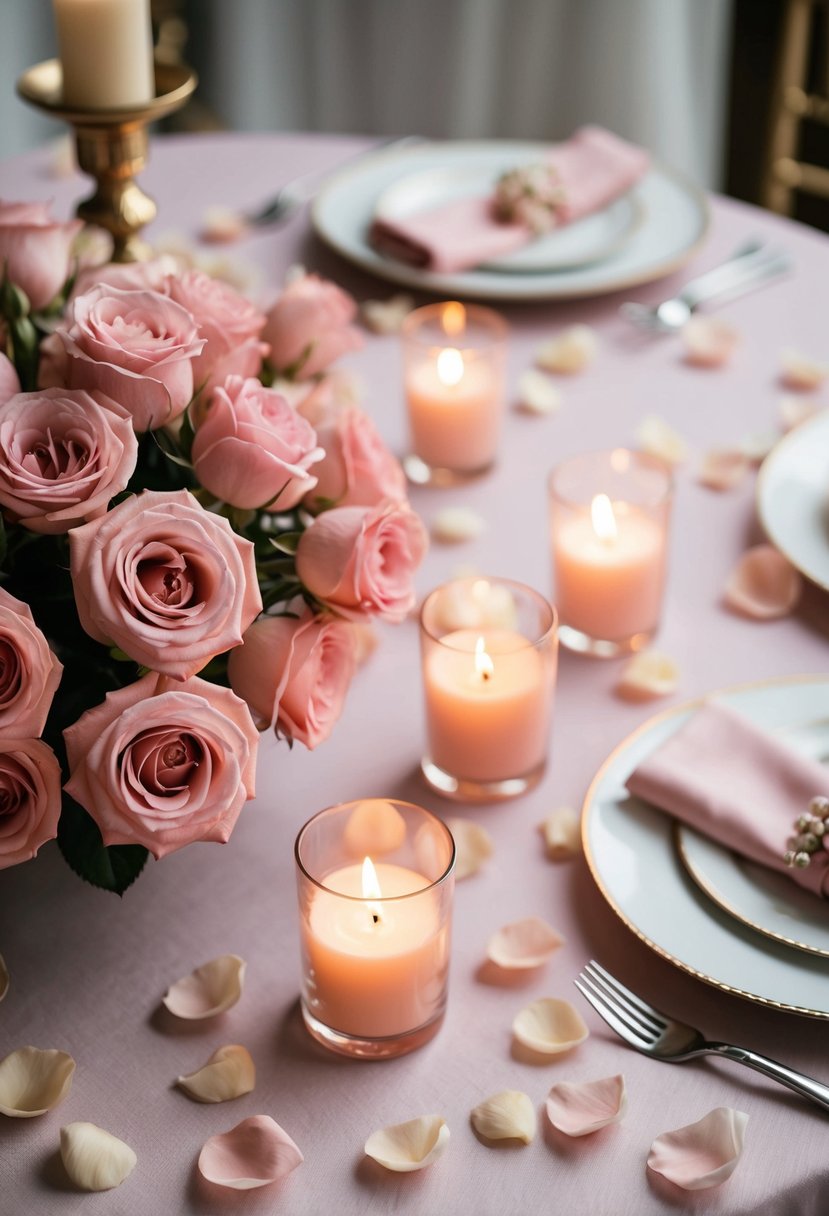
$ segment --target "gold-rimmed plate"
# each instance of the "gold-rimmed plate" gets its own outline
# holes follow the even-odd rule
[[[825,958],[763,935],[714,903],[689,875],[674,844],[674,819],[628,793],[624,785],[632,770],[677,730],[700,704],[696,700],[653,717],[620,744],[606,760],[592,782],[583,807],[582,830],[585,852],[593,877],[609,905],[640,940],[676,966],[715,987],[762,1005],[829,1020],[829,971]],[[804,676],[727,689],[712,694],[764,729],[789,732],[800,724],[823,722],[829,715],[829,677]]]
[[[757,482],[757,510],[762,525],[771,542],[800,572],[823,589],[829,591],[829,409],[825,409],[792,430],[777,443],[761,466]]]

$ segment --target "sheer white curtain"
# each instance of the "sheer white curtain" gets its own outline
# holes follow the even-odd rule
[[[732,0],[189,0],[183,5],[192,37],[185,53],[201,75],[200,96],[229,128],[393,134],[412,132],[434,137],[563,138],[580,124],[592,120],[650,148],[656,155],[712,189],[723,183]],[[50,0],[2,0],[0,51],[0,155],[6,156],[60,131],[14,99],[14,80],[27,65],[55,53]]]

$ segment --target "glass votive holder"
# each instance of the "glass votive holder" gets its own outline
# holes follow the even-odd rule
[[[476,802],[496,801],[521,795],[538,782],[544,771],[548,754],[557,664],[557,617],[555,609],[535,590],[507,579],[474,577],[454,580],[433,590],[423,602],[420,617],[421,658],[428,754],[421,761],[422,774],[431,789],[456,800]]]
[[[403,371],[411,449],[402,462],[408,478],[416,484],[451,485],[481,474],[493,465],[498,449],[506,403],[505,372],[508,325],[503,317],[492,309],[453,301],[420,307],[407,315],[402,328]]]
[[[616,449],[583,454],[564,461],[552,470],[547,483],[555,601],[560,618],[559,633],[561,643],[571,650],[599,657],[612,657],[641,649],[652,639],[659,625],[664,594],[673,485],[671,469],[660,459],[638,451]]]
[[[302,968],[301,1007],[305,1026],[316,1040],[339,1054],[370,1059],[394,1058],[420,1047],[436,1034],[444,1017],[448,983],[455,854],[454,840],[444,823],[422,807],[389,798],[349,802],[320,811],[301,829],[295,847]]]

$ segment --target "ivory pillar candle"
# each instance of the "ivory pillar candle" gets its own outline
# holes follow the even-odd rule
[[[63,100],[65,105],[81,109],[107,110],[146,104],[154,95],[154,80],[152,34],[149,0],[53,0],[63,80]]]

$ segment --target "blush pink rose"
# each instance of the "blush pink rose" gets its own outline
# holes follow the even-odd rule
[[[11,739],[0,735],[0,870],[32,859],[42,844],[56,837],[61,808],[61,776],[59,762],[51,749],[39,739]]]
[[[66,354],[65,381],[68,387],[101,391],[129,410],[136,432],[151,431],[176,419],[186,409],[194,390],[193,360],[203,350],[204,340],[199,338],[196,323],[188,311],[159,292],[121,289],[99,286],[72,300],[69,327],[56,332]]]
[[[252,543],[234,533],[226,519],[206,511],[186,489],[174,492],[147,491],[124,500],[105,515],[70,532],[70,567],[79,619],[84,630],[96,641],[116,645],[139,664],[182,681],[197,673],[211,658],[241,643],[243,633],[262,609]]]
[[[8,279],[25,293],[33,310],[43,309],[55,299],[69,276],[71,248],[75,237],[82,227],[82,221],[57,222],[51,219],[49,205],[44,203],[16,203],[0,201],[0,268],[4,267]]]
[[[97,286],[105,286],[125,290],[147,290],[169,295],[169,282],[181,269],[181,263],[174,255],[163,254],[155,258],[140,262],[120,263],[107,263],[103,265],[86,267],[80,270],[74,282],[71,296],[72,300]]]
[[[351,323],[356,313],[356,305],[353,298],[336,285],[311,273],[295,280],[287,287],[268,313],[262,337],[270,346],[270,362],[277,371],[298,379],[308,379],[323,371],[340,356],[361,346],[363,342],[362,335]]]
[[[57,688],[60,682],[63,669],[34,620],[28,605],[0,588],[0,736],[21,738],[41,735]]]
[[[315,431],[279,393],[264,387],[257,379],[234,376],[228,379],[224,388],[217,389],[198,423],[191,454],[195,472],[201,485],[220,500],[239,508],[254,509],[270,504],[275,511],[289,510],[317,483],[309,471],[325,454],[317,444]]]
[[[20,382],[15,368],[10,359],[0,351],[0,405],[21,390]]]
[[[356,666],[356,645],[353,626],[346,621],[326,615],[314,615],[306,609],[299,618],[284,616],[265,617],[254,623],[246,632],[243,644],[229,655],[228,674],[233,690],[245,700],[261,723],[312,749],[327,738],[338,718]]]
[[[260,339],[266,318],[251,302],[228,284],[197,270],[192,270],[179,277],[171,276],[168,282],[168,295],[192,314],[197,324],[200,337],[206,340],[205,348],[193,361],[195,387],[208,394],[216,387],[223,385],[228,376],[253,377],[258,375],[268,348]]]
[[[413,575],[427,550],[427,535],[421,520],[407,504],[386,502],[370,507],[335,507],[318,516],[301,536],[296,555],[296,569],[302,583],[315,597],[341,615],[353,620],[369,615],[377,615],[391,622],[401,622],[414,605]]]
[[[306,496],[305,504],[312,512],[319,501],[333,503],[339,506],[372,506],[385,499],[400,502],[406,500],[406,480],[400,463],[387,448],[370,417],[356,406],[347,406],[332,413],[317,429],[317,437],[326,455],[315,469],[318,485]]]
[[[53,388],[31,393],[18,393],[0,406],[0,504],[28,529],[40,533],[64,533],[74,526],[104,513],[110,500],[125,488],[137,464],[137,442],[128,412],[101,393]]]
[[[245,801],[254,796],[258,736],[247,706],[231,691],[196,678],[188,681],[178,689],[155,694],[158,679],[151,673],[129,686],[107,694],[105,702],[87,711],[76,723],[64,731],[70,777],[64,788],[96,821],[105,845],[142,844],[158,859],[195,841],[227,842]]]

